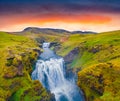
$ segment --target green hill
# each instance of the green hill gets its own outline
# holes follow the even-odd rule
[[[67,40],[63,42],[61,48],[57,53],[65,57],[66,56],[73,50],[77,47],[79,51],[79,52],[73,60],[69,65],[69,67],[70,67],[77,70],[78,71],[79,69],[78,76],[78,86],[84,91],[86,98],[87,101],[118,101],[120,98],[120,90],[119,92],[120,86],[120,43],[120,31],[115,31],[111,32],[108,32],[96,34],[84,35],[74,34],[76,35],[71,35]]]
[[[33,40],[24,36],[19,35],[15,35],[3,32],[0,32],[0,101],[34,101],[38,100],[50,101],[50,96],[51,96],[42,86],[39,82],[40,81],[32,81],[29,74],[30,74],[33,68],[33,64],[34,64],[36,60],[38,55],[38,50],[39,52],[41,51],[38,47],[38,43]]]

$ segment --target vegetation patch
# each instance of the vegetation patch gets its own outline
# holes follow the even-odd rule
[[[33,69],[33,66],[41,50],[38,46],[37,42],[31,38],[27,36],[22,35],[18,35],[2,32],[0,32],[0,71],[0,101],[37,101],[35,100],[43,101],[50,101],[52,95],[47,92],[40,83],[39,81],[32,81],[30,75]]]
[[[61,47],[58,53],[64,57],[65,57],[76,47],[80,48],[79,49],[79,52],[72,62],[70,63],[69,67],[73,68],[73,70],[78,71],[79,69],[78,76],[78,85],[84,92],[87,101],[118,101],[120,98],[120,93],[118,90],[120,86],[120,74],[119,76],[120,68],[120,31],[111,31],[113,32],[108,32],[96,34],[82,35],[78,34],[70,35],[68,39],[65,42],[61,43]]]

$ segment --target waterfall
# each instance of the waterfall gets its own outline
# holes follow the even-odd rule
[[[39,80],[46,89],[51,90],[49,91],[55,95],[55,97],[56,101],[83,101],[83,98],[80,92],[79,92],[78,88],[75,84],[74,80],[67,80],[67,78],[65,76],[66,71],[65,73],[64,59],[63,58],[58,56],[51,50],[49,48],[50,43],[43,43],[43,47],[44,51],[40,56],[40,59],[37,61],[35,70],[33,71],[32,75],[32,79],[35,80]]]

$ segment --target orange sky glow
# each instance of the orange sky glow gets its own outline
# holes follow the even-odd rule
[[[115,30],[119,30],[120,28],[119,23],[120,23],[119,19],[120,15],[118,13],[117,15],[111,14],[90,14],[92,13],[84,14],[63,14],[51,13],[49,14],[42,15],[32,14],[21,14],[0,16],[0,30],[3,31],[20,31],[27,27],[33,27],[50,28],[56,28],[65,29],[70,31],[79,30],[86,30],[100,32]]]

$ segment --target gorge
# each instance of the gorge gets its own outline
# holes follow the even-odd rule
[[[64,59],[61,57],[55,54],[54,51],[53,51],[49,48],[50,44],[51,43],[45,42],[43,44],[43,48],[44,52],[40,55],[40,57],[37,62],[35,68],[35,69],[32,73],[32,79],[35,80],[39,80],[45,88],[55,95],[55,100],[58,101],[84,101],[83,95],[81,91],[79,89],[76,84],[74,76],[73,78],[69,78],[69,80],[66,76],[66,72],[65,68]]]

